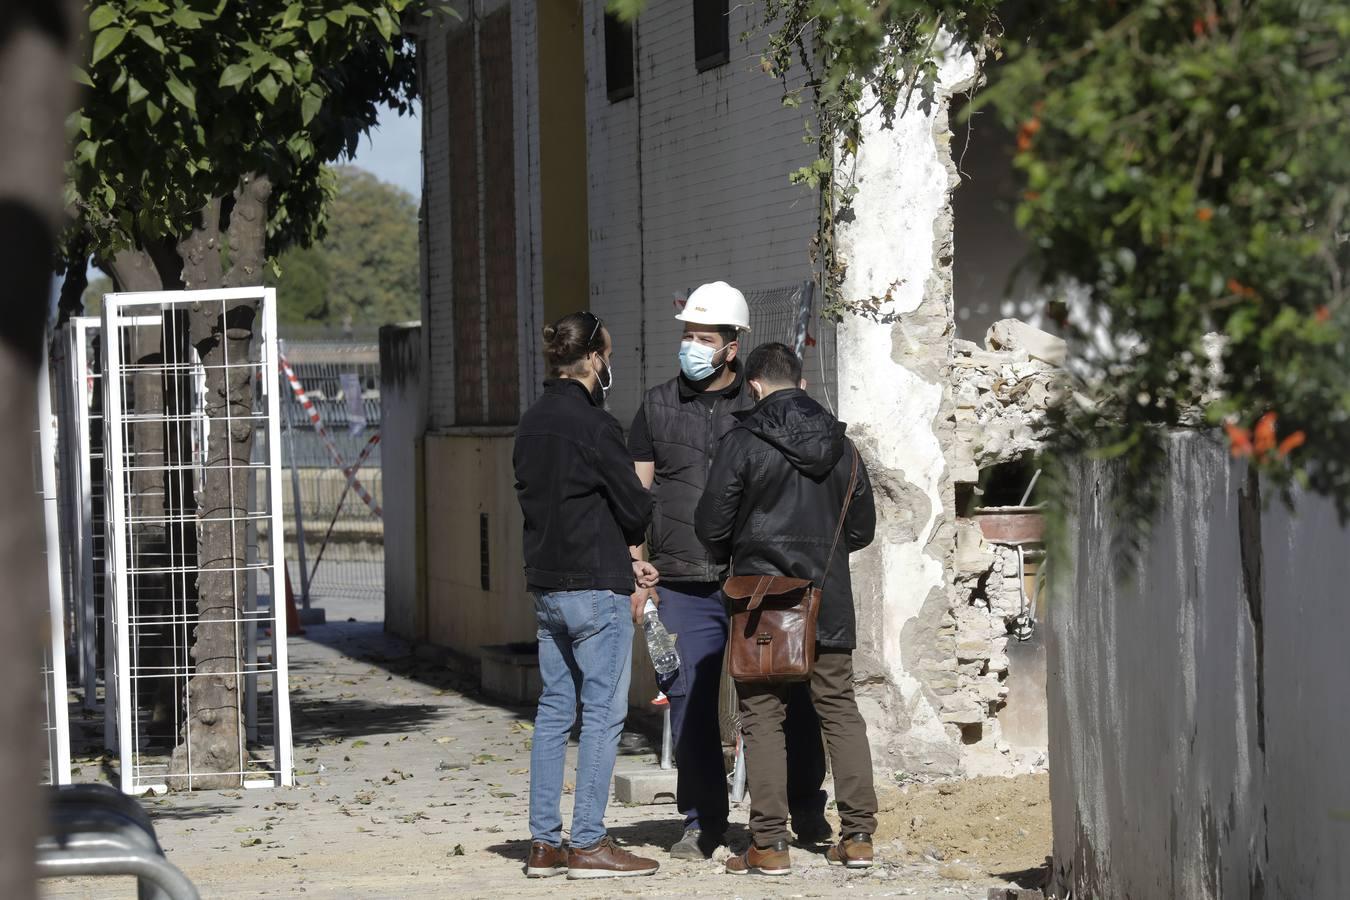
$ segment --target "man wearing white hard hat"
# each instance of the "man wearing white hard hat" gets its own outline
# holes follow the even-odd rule
[[[706,859],[723,843],[729,809],[718,708],[728,621],[720,586],[728,570],[713,559],[694,533],[694,515],[720,440],[737,422],[736,415],[754,407],[738,362],[742,336],[750,333],[748,304],[742,292],[721,280],[697,287],[676,319],[684,323],[678,357],[679,371],[672,379],[647,391],[630,431],[629,446],[639,478],[652,491],[655,509],[647,547],[650,561],[661,574],[662,584],[656,591],[662,623],[674,634],[681,663],[678,672],[661,684],[669,699],[678,775],[677,804],[684,818],[684,835],[670,848],[673,858]],[[793,830],[800,841],[811,843],[826,841],[833,834],[823,815],[825,763],[819,724],[808,692],[803,690],[789,702],[786,726],[791,781],[789,791]],[[651,592],[641,589],[632,599],[639,609]]]

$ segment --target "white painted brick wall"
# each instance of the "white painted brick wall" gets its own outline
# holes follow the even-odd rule
[[[681,326],[675,320],[675,296],[706,281],[724,279],[747,291],[793,284],[810,278],[809,243],[817,217],[816,193],[788,185],[788,172],[813,160],[814,147],[801,142],[807,110],[782,107],[782,84],[759,70],[760,37],[741,44],[738,36],[754,27],[752,7],[736,6],[730,14],[731,62],[702,74],[694,66],[692,4],[651,4],[637,21],[637,96],[611,105],[605,92],[602,0],[586,0],[591,309],[606,320],[616,341],[616,383],[609,406],[626,426],[639,405],[641,390],[673,376]],[[638,133],[641,137],[642,267],[638,255]],[[639,358],[645,315],[646,367]],[[639,290],[639,268],[645,289]]]
[[[592,310],[604,318],[615,340],[615,386],[609,406],[627,427],[645,389],[674,375],[680,325],[674,320],[676,296],[706,281],[724,279],[747,291],[791,285],[810,278],[809,247],[817,216],[815,192],[787,184],[788,172],[814,159],[814,147],[801,141],[809,111],[781,106],[782,84],[759,70],[760,37],[741,44],[738,36],[754,27],[752,8],[740,5],[731,11],[732,61],[702,74],[694,66],[692,4],[652,4],[637,22],[637,97],[611,104],[606,96],[602,0],[585,0],[590,299]],[[442,429],[454,425],[454,382],[449,224],[448,115],[444,36],[436,35],[424,43],[426,138],[424,192],[428,246],[426,323],[429,352],[429,428]],[[537,110],[537,22],[532,3],[512,5],[515,67],[518,285],[523,405],[533,400],[541,376],[537,331],[543,326]],[[639,230],[639,155],[644,223]],[[812,353],[808,351],[808,372],[819,370]],[[646,359],[640,357],[645,331]]]

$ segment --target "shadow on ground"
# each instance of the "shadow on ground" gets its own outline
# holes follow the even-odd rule
[[[654,855],[664,859],[663,850],[677,842],[683,834],[683,820],[674,807],[668,807],[670,816],[620,825],[610,825],[608,833],[620,846],[633,847],[659,848]],[[530,839],[522,839],[509,841],[484,848],[489,852],[523,865],[529,855]],[[725,843],[711,857],[719,860],[729,854],[729,850],[743,850],[750,842],[749,830],[742,824],[732,824],[728,830]],[[645,849],[644,854],[653,852]]]
[[[997,877],[1025,889],[1041,889],[1046,887],[1049,883],[1050,870],[1048,865],[1034,868],[1012,872],[992,873]]]
[[[294,721],[293,730],[297,743],[327,739],[344,739],[376,734],[405,733],[419,730],[431,722],[446,717],[447,711],[442,707],[429,704],[387,704],[362,700],[310,699],[303,697],[292,697],[291,705]]]

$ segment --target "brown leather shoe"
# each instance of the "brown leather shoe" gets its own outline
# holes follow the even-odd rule
[[[830,847],[826,853],[827,862],[832,865],[840,865],[850,868],[864,868],[872,866],[874,862],[874,855],[871,835],[864,833],[856,833],[846,836],[837,844]]]
[[[568,853],[561,847],[555,847],[543,841],[534,841],[531,845],[530,853],[525,872],[528,878],[543,878],[564,874],[568,868]]]
[[[791,873],[790,855],[787,840],[780,840],[761,850],[752,843],[745,853],[729,858],[724,866],[729,874],[743,875],[784,876]]]
[[[574,879],[641,876],[654,874],[659,868],[659,863],[653,860],[639,857],[616,845],[607,835],[591,848],[571,847],[568,854],[567,878]]]

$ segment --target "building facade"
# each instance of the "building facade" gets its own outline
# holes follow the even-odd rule
[[[412,471],[385,472],[387,485],[424,501],[396,531],[417,546],[389,556],[416,561],[419,573],[389,597],[391,624],[408,637],[448,647],[467,660],[481,659],[484,646],[528,644],[536,632],[521,565],[521,524],[510,471],[513,425],[541,388],[541,327],[568,312],[586,308],[603,318],[615,341],[611,410],[627,427],[645,390],[675,375],[680,326],[674,318],[689,290],[706,281],[725,280],[747,292],[752,306],[752,340],[789,340],[805,314],[804,362],[811,391],[849,423],[876,480],[882,523],[877,544],[854,558],[855,601],[860,611],[859,678],[879,766],[911,772],[1012,771],[1035,763],[1044,736],[1011,747],[998,721],[1008,704],[1007,605],[992,601],[989,577],[960,576],[957,536],[964,533],[965,562],[1004,574],[1006,555],[958,515],[959,487],[981,481],[981,466],[1006,463],[1034,450],[1034,422],[991,443],[982,429],[993,413],[987,369],[1022,363],[1027,380],[1048,375],[1023,349],[1003,355],[956,341],[958,317],[975,330],[1000,296],[998,272],[965,272],[967,282],[985,286],[974,319],[955,305],[952,193],[961,179],[952,151],[951,98],[975,83],[971,59],[951,53],[937,104],[903,115],[892,130],[874,121],[858,165],[857,218],[839,237],[849,265],[845,292],[856,297],[891,295],[874,317],[824,322],[813,287],[810,249],[819,216],[819,193],[790,183],[787,173],[815,159],[815,144],[805,140],[809,112],[782,104],[785,84],[761,71],[759,7],[715,2],[652,5],[629,27],[605,15],[604,0],[481,0],[419,35],[423,104],[423,302],[419,360],[407,361],[411,335],[400,336],[404,395],[417,398]],[[645,704],[653,689],[644,652],[635,654],[634,706]]]

